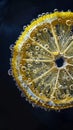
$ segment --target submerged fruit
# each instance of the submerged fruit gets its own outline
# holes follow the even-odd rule
[[[41,107],[48,109],[54,109],[56,110],[61,109],[68,108],[73,106],[73,36],[72,32],[73,24],[73,13],[71,12],[59,12],[57,11],[51,14],[46,14],[42,15],[35,20],[31,22],[31,24],[26,27],[23,32],[20,36],[18,40],[16,42],[13,48],[12,54],[11,65],[12,72],[15,79],[18,85],[26,96],[26,98],[34,104]]]

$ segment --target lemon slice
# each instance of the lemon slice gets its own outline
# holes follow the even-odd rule
[[[26,97],[31,103],[41,107],[48,110],[49,109],[53,109],[58,110],[68,108],[73,106],[73,36],[72,32],[73,26],[73,13],[71,12],[57,12],[59,11],[49,14],[49,13],[42,15],[35,20],[31,22],[31,24],[27,26],[19,37],[15,44],[13,48],[12,54],[11,65],[12,72],[15,79],[19,87],[22,91]]]

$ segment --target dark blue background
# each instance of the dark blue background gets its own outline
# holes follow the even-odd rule
[[[41,130],[39,129],[46,130],[65,130],[73,129],[73,108],[67,109],[68,110],[63,110],[60,112],[51,111],[49,112],[44,112],[46,111],[39,109],[41,108],[32,108],[32,107],[29,103],[24,100],[26,99],[21,97],[21,93],[17,88],[14,81],[13,82],[13,78],[9,77],[8,72],[9,67],[10,69],[9,60],[9,59],[11,56],[9,48],[9,46],[15,42],[18,37],[20,33],[23,29],[23,25],[25,25],[29,24],[32,19],[37,17],[37,15],[42,13],[45,12],[52,12],[56,7],[59,11],[63,10],[66,11],[70,8],[73,12],[73,4],[72,0],[28,0],[0,0],[0,54],[1,52],[0,57],[0,91],[0,130]]]

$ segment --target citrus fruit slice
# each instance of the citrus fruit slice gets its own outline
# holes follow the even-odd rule
[[[73,13],[69,11],[70,12],[60,12],[56,11],[56,12],[49,14],[49,13],[42,15],[33,21],[32,20],[31,24],[27,26],[19,37],[15,44],[13,48],[12,54],[11,65],[12,72],[15,79],[19,87],[22,91],[26,97],[31,103],[41,107],[48,110],[49,109],[53,109],[57,110],[72,107],[73,105],[73,36],[72,32],[73,26]]]

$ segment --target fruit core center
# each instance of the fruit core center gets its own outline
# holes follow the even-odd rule
[[[56,59],[55,62],[57,67],[62,67],[64,64],[64,58],[62,57],[60,57]]]

